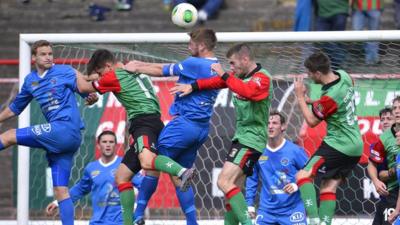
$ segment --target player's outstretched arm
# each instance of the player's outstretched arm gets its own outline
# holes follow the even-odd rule
[[[155,63],[149,63],[141,61],[133,60],[134,61],[129,61],[128,63],[124,65],[124,69],[132,73],[141,73],[146,74],[150,76],[154,76],[158,77],[163,76],[163,67],[167,64]]]
[[[188,95],[193,92],[192,85],[190,84],[186,84],[176,83],[174,87],[173,87],[169,90],[171,95],[179,94],[179,97],[182,97]]]
[[[5,121],[15,116],[15,113],[13,111],[12,112],[8,106],[0,113],[0,123]]]
[[[76,72],[77,79],[77,83],[78,91],[81,93],[95,93],[96,91],[96,90],[93,86],[91,81],[88,79],[89,78],[84,76],[86,75],[81,74],[79,71],[75,70]],[[95,75],[91,75],[88,77],[94,76]]]

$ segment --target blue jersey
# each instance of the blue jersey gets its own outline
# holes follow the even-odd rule
[[[77,85],[76,72],[71,66],[65,65],[53,65],[46,73],[43,78],[40,78],[36,70],[33,71],[25,77],[23,85],[20,92],[9,106],[10,110],[14,112],[17,116],[21,113],[33,98],[38,102],[47,122],[64,121],[70,122],[73,128],[82,129],[83,125],[74,92],[78,92]]]
[[[217,90],[203,90],[201,91],[195,92],[183,97],[175,96],[175,101],[171,106],[169,112],[172,115],[179,115],[191,120],[203,122],[207,122],[210,120],[213,110],[213,106],[219,91]],[[219,61],[215,58],[208,58],[190,57],[179,63],[164,66],[163,73],[166,76],[173,75],[178,76],[178,83],[187,84],[194,83],[198,79],[209,78],[217,75],[211,70],[211,65]]]
[[[290,141],[286,140],[278,148],[273,151],[267,147],[255,165],[253,175],[247,178],[246,183],[246,201],[249,206],[255,206],[254,202],[256,195],[259,178],[261,178],[261,183],[262,185],[260,197],[259,210],[280,213],[289,210],[302,201],[299,192],[288,194],[283,191],[283,187],[287,184],[296,182],[295,176],[298,171],[303,168],[306,163],[308,158],[303,149]]]
[[[123,224],[121,209],[119,192],[116,184],[115,183],[115,173],[122,160],[122,157],[116,157],[112,162],[105,164],[98,160],[90,163],[85,167],[83,176],[79,182],[70,189],[70,193],[71,199],[75,202],[87,194],[91,192],[91,199],[93,210],[93,214],[89,225],[98,225],[102,224],[106,225],[119,225]],[[143,177],[139,172],[132,180],[136,188],[140,184]]]

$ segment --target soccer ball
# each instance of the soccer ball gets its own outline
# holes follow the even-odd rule
[[[195,25],[197,21],[198,17],[198,13],[196,8],[192,5],[188,3],[183,3],[176,5],[172,11],[171,18],[173,23],[178,26],[181,27],[185,28],[189,28]]]

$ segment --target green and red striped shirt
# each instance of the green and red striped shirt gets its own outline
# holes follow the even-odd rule
[[[381,10],[383,7],[381,0],[354,0],[353,7],[361,11],[376,10]]]

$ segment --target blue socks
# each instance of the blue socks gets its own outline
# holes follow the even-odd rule
[[[182,192],[178,186],[176,189],[176,194],[177,196],[182,209],[186,216],[187,224],[188,225],[198,225],[196,217],[196,211],[194,199],[194,195],[193,188],[190,186],[187,191],[183,192]]]
[[[72,201],[71,198],[68,198],[58,202],[59,204],[60,217],[62,222],[62,225],[74,225],[74,206]]]
[[[0,151],[4,149],[5,149],[5,148],[0,138]]]
[[[137,207],[134,214],[134,219],[137,220],[141,218],[143,218],[145,209],[146,209],[148,202],[153,194],[156,190],[158,183],[158,177],[150,176],[149,177],[148,175],[144,177],[140,186],[138,195],[137,200]]]

